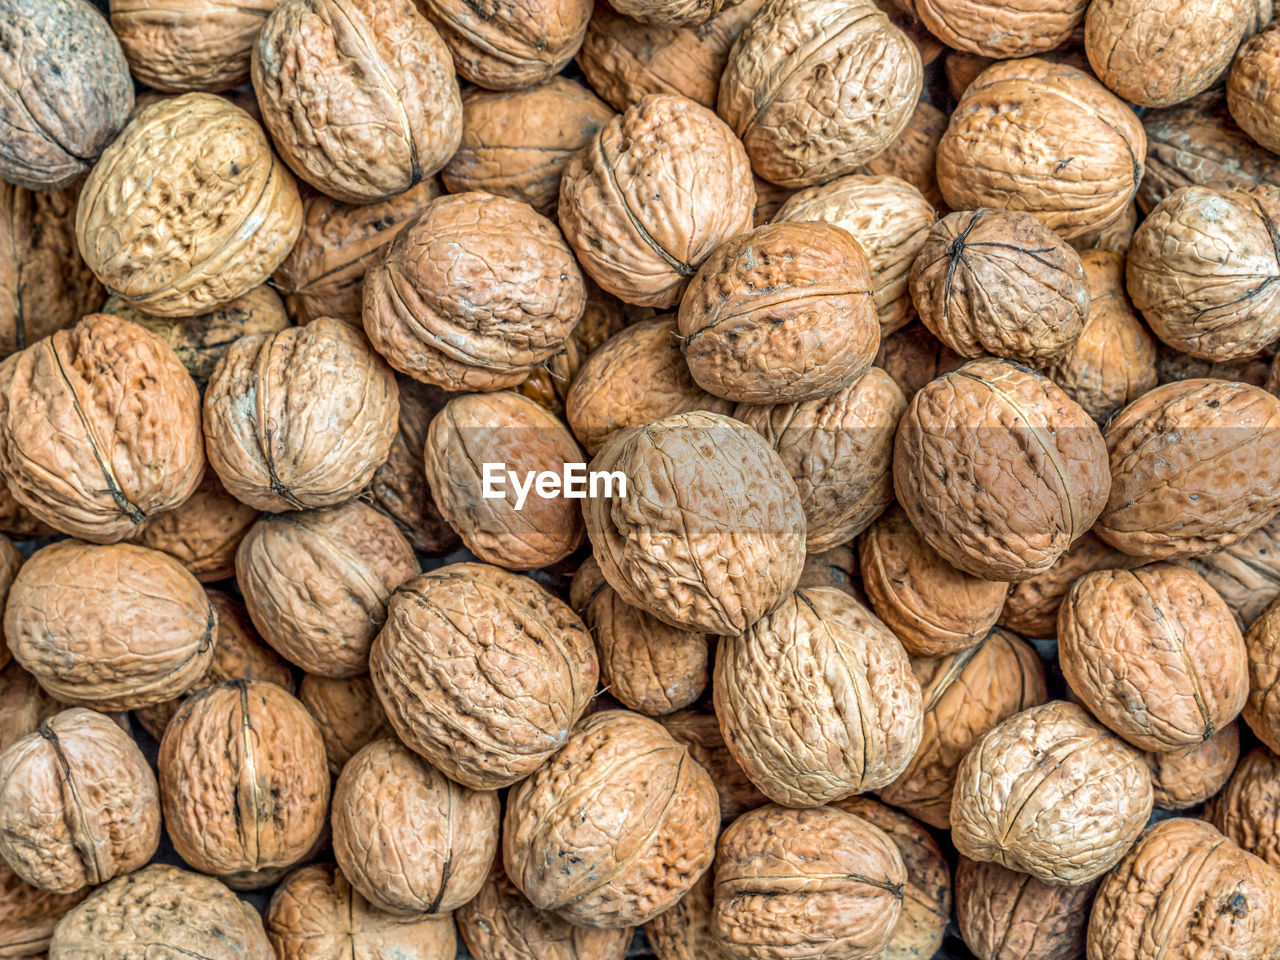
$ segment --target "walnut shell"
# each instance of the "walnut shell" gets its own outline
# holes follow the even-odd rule
[[[964,942],[980,960],[1080,960],[1084,952],[1089,911],[1099,881],[1071,886],[1049,885],[1025,873],[1010,870],[996,863],[975,861],[962,856],[957,864],[954,888],[957,919]]]
[[[175,558],[201,582],[208,583],[226,579],[234,575],[236,550],[245,535],[260,515],[258,511],[236,500],[227,493],[211,470],[205,476],[200,486],[181,506],[148,519],[136,527],[130,537],[131,542],[166,553]]]
[[[552,753],[562,747],[595,690],[598,667],[590,636],[574,611],[534,581],[485,564],[459,563],[439,568],[402,584],[388,603],[387,623],[374,642],[370,663],[373,682],[399,738],[450,777],[476,790],[509,786],[539,768]]]
[[[1229,839],[1246,851],[1260,858],[1273,867],[1280,867],[1280,845],[1277,841],[1277,826],[1280,819],[1280,759],[1264,747],[1254,747],[1242,759],[1221,794],[1214,799],[1206,811],[1206,818]]]
[[[1215,362],[1192,357],[1157,340],[1157,376],[1160,383],[1202,378],[1237,381],[1268,388],[1269,392],[1276,393],[1275,379],[1270,377],[1272,362],[1262,355],[1230,361]]]
[[[6,536],[0,535],[0,610],[2,610],[7,598],[15,576],[24,559],[22,555],[10,540]],[[10,662],[10,653],[5,643],[3,628],[0,624],[0,669]]]
[[[976,645],[951,656],[935,659],[912,659],[912,669],[922,691],[923,720],[921,742],[901,776],[879,791],[880,798],[938,829],[948,829],[958,766],[976,740],[1006,719],[1047,699],[1044,669],[1033,647],[1005,630],[994,629]]]
[[[499,804],[496,792],[473,791],[450,780],[393,738],[373,741],[356,753],[344,768],[335,788],[333,810],[334,849],[338,864],[354,888],[376,908],[398,914],[446,914],[469,901],[481,890],[498,848]]]
[[[42,889],[61,894],[71,894],[87,886],[100,884],[144,866],[156,852],[160,837],[160,804],[155,776],[135,742],[108,717],[90,710],[74,707],[42,722],[37,730],[11,744],[0,755],[0,854],[23,880]]]
[[[1251,625],[1245,636],[1250,674],[1250,688],[1248,700],[1243,711],[1243,717],[1256,736],[1274,752],[1280,748],[1280,702],[1276,698],[1280,681],[1280,600],[1271,604]]]
[[[1189,960],[1202,956],[1221,956],[1241,960],[1266,960],[1280,941],[1280,877],[1261,860],[1242,850],[1204,821],[1179,818],[1160,822],[1149,828],[1100,887],[1090,915],[1087,946],[1089,960],[1131,956],[1135,960]]]
[[[642,98],[602,128],[588,146],[576,153],[564,170],[558,212],[560,224],[582,267],[602,288],[629,303],[664,308],[676,305],[689,279],[717,246],[751,228],[755,198],[746,152],[727,125],[706,108],[681,96],[653,95]]]
[[[698,26],[718,15],[724,6],[725,0],[616,0],[616,10],[642,23],[666,26]]]
[[[1280,66],[1280,31],[1273,26],[1260,32],[1241,47],[1231,67],[1226,88],[1229,107],[1232,116],[1239,125],[1256,143],[1273,152],[1280,152],[1280,124],[1275,117],[1280,105],[1280,81],[1276,80]]]
[[[905,4],[930,32],[949,47],[996,59],[1024,57],[1052,50],[1068,39],[1083,20],[1090,0],[1028,0],[995,6],[975,0],[905,0]]]
[[[6,483],[0,475],[0,533],[17,540],[25,540],[54,535],[58,532],[32,515],[29,510],[14,499]]]
[[[780,456],[753,430],[732,418],[701,411],[672,416],[643,427],[632,427],[612,437],[591,463],[592,472],[620,472],[627,480],[625,498],[615,490],[584,502],[585,525],[603,574],[622,599],[669,624],[715,634],[738,634],[777,606],[793,590],[804,564],[805,519],[797,488]]]
[[[892,503],[892,448],[895,428],[907,405],[904,395],[889,375],[873,367],[835,394],[815,400],[759,406],[739,404],[733,416],[759,432],[779,454],[798,487],[806,520],[806,551],[819,552],[847,542],[863,530]]]
[[[860,575],[859,560],[856,552],[851,544],[844,544],[819,553],[807,553],[804,566],[798,583],[800,587],[829,586],[839,588],[861,600],[865,599],[860,584],[855,585],[854,579]]]
[[[1066,241],[1093,232],[1122,216],[1141,182],[1146,145],[1142,124],[1129,107],[1085,72],[1067,65],[1034,58],[999,62],[983,71],[964,93],[937,148],[937,181],[948,206],[959,211],[989,206],[1032,213]]]
[[[722,955],[735,960],[816,960],[827,957],[848,960],[875,957],[888,945],[901,914],[907,875],[903,860],[892,838],[868,821],[833,807],[793,810],[770,805],[744,814],[723,833],[715,861],[714,937]]]
[[[0,752],[16,741],[35,731],[40,724],[62,710],[64,706],[48,694],[38,683],[34,677],[15,662],[9,662],[0,672]],[[5,955],[0,950],[0,958]]]
[[[397,960],[452,960],[457,952],[457,936],[452,917],[421,916],[407,917],[388,913],[370,905],[333,864],[317,864],[295,870],[276,888],[265,914],[266,931],[278,960],[374,960],[393,957]]]
[[[1230,607],[1242,629],[1247,629],[1274,599],[1280,596],[1280,515],[1243,539],[1224,549],[1205,555],[1189,558],[1181,562],[1205,578]]]
[[[7,959],[45,956],[53,930],[60,919],[90,892],[90,887],[71,894],[57,894],[41,890],[25,882],[0,858],[0,956]]]
[[[657,718],[674,740],[687,748],[691,757],[706,769],[711,776],[718,795],[722,821],[728,823],[747,811],[768,803],[768,799],[751,781],[733,756],[723,738],[717,716],[714,712],[702,712],[696,709],[686,709]]]
[[[1144,559],[1171,559],[1208,553],[1235,544],[1275,517],[1280,502],[1280,399],[1248,384],[1194,378],[1154,388],[1111,419],[1106,434],[1112,480],[1110,496],[1093,530],[1110,545]]]
[[[1084,574],[1097,570],[1113,570],[1137,565],[1140,561],[1111,547],[1088,531],[1075,541],[1050,568],[1035,577],[1011,585],[998,621],[1001,626],[1024,636],[1047,638],[1056,636],[1059,609],[1073,582]]]
[[[676,904],[656,916],[644,925],[645,938],[657,960],[724,960],[725,955],[721,952],[711,926],[714,900],[714,868],[706,872]]]
[[[682,297],[678,315],[681,348],[694,380],[706,391],[729,400],[748,403],[788,403],[821,398],[842,390],[868,370],[879,343],[879,328],[869,263],[860,245],[843,228],[819,222],[785,223],[767,224],[720,245],[701,266]]]
[[[384,201],[409,189],[441,169],[458,146],[462,126],[460,94],[447,45],[414,3],[402,0],[283,0],[265,20],[252,51],[252,77],[265,126],[285,162],[299,176],[328,196],[353,204]]]
[[[1035,217],[1025,213],[984,209],[949,214],[932,227],[910,270],[910,293],[924,325],[944,344],[962,356],[973,358],[987,353],[1026,363],[1043,364],[1070,353],[1083,329],[1090,305],[1089,289],[1079,255]]]
[[[261,334],[236,340],[214,370],[204,397],[204,423],[209,461],[228,491],[234,498],[260,510],[277,511],[324,507],[341,503],[360,492],[387,458],[397,428],[399,395],[391,369],[369,348],[360,333],[340,321],[322,317],[302,327],[293,327],[272,335]]]
[[[997,862],[1051,884],[1080,885],[1103,875],[1122,858],[1148,821],[1153,805],[1150,773],[1140,753],[1117,738],[1074,704],[1054,700],[1016,714],[979,738],[959,765],[951,811],[952,837],[958,851],[971,859]]]
[[[7,133],[0,145],[0,179],[32,191],[63,188],[87,171],[124,125],[134,105],[133,86],[120,44],[103,16],[85,0],[5,0],[0,6],[0,19],[5,23],[6,41],[0,56],[0,123]]]
[[[921,388],[931,381],[964,365],[966,360],[937,339],[921,322],[913,321],[901,329],[883,338],[874,363],[888,373],[898,384],[908,401]]]
[[[1107,251],[1124,256],[1130,245],[1139,220],[1139,209],[1136,201],[1127,205],[1119,218],[1106,225],[1074,238],[1070,242],[1071,246],[1083,255],[1088,251]]]
[[[1220,791],[1236,767],[1240,752],[1239,726],[1234,721],[1201,743],[1184,749],[1144,755],[1152,776],[1154,804],[1157,809],[1183,810],[1204,802]]]
[[[301,225],[301,204],[293,179],[276,158],[264,132],[247,113],[220,96],[194,93],[156,102],[139,111],[120,136],[105,150],[83,186],[75,220],[80,253],[110,293],[150,314],[175,318],[202,314],[243,295],[266,280],[289,251]],[[139,184],[137,170],[148,170],[146,182]]]
[[[917,530],[941,556],[966,573],[987,579],[1021,582],[1047,570],[1094,521],[1106,502],[1108,478],[1105,446],[1096,425],[1081,408],[1048,379],[1017,364],[995,359],[978,359],[931,382],[915,394],[901,420],[895,442],[894,469],[896,495]]]
[[[945,205],[938,186],[935,172],[937,147],[948,125],[948,115],[927,102],[920,99],[901,133],[880,152],[855,168],[851,173],[869,176],[895,176],[913,185],[923,194],[936,211],[945,211]]]
[[[324,742],[330,772],[336,776],[352,756],[369,743],[394,736],[394,731],[378,697],[371,679],[368,675],[336,679],[306,673],[299,686],[298,697],[314,718]]]
[[[323,742],[313,719],[300,702],[275,683],[242,679],[206,688],[186,700],[165,729],[158,760],[165,823],[176,852],[189,864],[206,873],[244,880],[243,875],[292,865],[311,852],[325,825],[330,789]]]
[[[922,89],[922,61],[916,45],[870,0],[767,0],[736,40],[718,90],[718,112],[742,139],[754,170],[764,179],[793,189],[822,183],[850,172],[885,149],[905,129]]]
[[[503,835],[503,859],[508,876],[537,909],[552,910],[571,923],[592,927],[619,928],[645,922],[676,903],[711,865],[720,821],[716,790],[707,772],[657,722],[626,711],[608,710],[590,715],[578,725],[562,749],[508,795]]]

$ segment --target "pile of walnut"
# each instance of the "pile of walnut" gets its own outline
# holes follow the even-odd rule
[[[452,960],[462,941],[474,960],[621,960],[641,925],[657,960],[1274,960],[1280,953],[1280,616],[1280,33],[1272,0],[617,0],[108,0],[0,0],[0,702],[0,957],[60,960]],[[490,470],[560,473],[582,463],[615,481],[583,499],[487,486]]]

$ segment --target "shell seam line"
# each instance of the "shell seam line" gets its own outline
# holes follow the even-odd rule
[[[641,239],[680,276],[686,278],[692,277],[697,270],[690,264],[678,259],[663,248],[641,223],[633,211],[628,199],[618,183],[613,166],[606,161],[603,145],[603,138],[606,128],[602,127],[593,142],[597,156],[600,161],[607,180],[621,200],[624,209],[633,228]]]
[[[41,737],[49,742],[63,775],[62,779],[71,796],[74,810],[80,821],[79,829],[68,820],[73,809],[65,810],[63,819],[72,835],[72,843],[86,864],[92,868],[93,875],[90,879],[90,883],[100,883],[109,878],[103,876],[102,867],[98,860],[96,848],[85,836],[85,817],[84,806],[72,777],[71,767],[63,751],[58,735],[52,728],[50,721],[46,719],[38,728]]]

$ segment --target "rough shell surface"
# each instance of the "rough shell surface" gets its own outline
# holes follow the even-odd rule
[[[1247,629],[1280,593],[1280,516],[1229,547],[1182,561],[1206,579],[1232,609],[1241,628]]]
[[[711,926],[714,900],[714,868],[706,872],[688,892],[673,906],[644,924],[645,937],[658,960],[717,960],[724,957],[717,943]]]
[[[41,890],[24,882],[4,861],[0,859],[0,956],[7,959],[46,956],[50,939],[57,922],[89,893],[89,888],[70,894],[56,894]]]
[[[394,732],[369,675],[337,679],[307,673],[299,684],[298,697],[314,718],[324,742],[330,772],[336,776],[351,757],[368,743],[393,736]]]
[[[935,210],[945,210],[945,205],[938,186],[935,172],[937,147],[948,125],[948,116],[936,107],[922,99],[916,105],[906,125],[894,140],[881,151],[855,168],[851,173],[869,176],[895,176],[915,186],[928,200]]]
[[[618,0],[616,7],[618,11],[641,22],[666,26],[697,26],[718,15],[725,4],[725,0]]]
[[[1204,802],[1219,793],[1236,767],[1240,754],[1240,740],[1239,725],[1233,722],[1202,743],[1182,750],[1144,754],[1152,776],[1155,808],[1170,810],[1184,810]]]
[[[1280,867],[1280,846],[1277,842],[1277,821],[1280,817],[1280,759],[1264,747],[1255,747],[1245,755],[1221,793],[1214,798],[1206,810],[1206,818],[1229,839],[1246,851],[1260,858],[1273,867]]]
[[[1243,718],[1256,736],[1275,752],[1280,749],[1280,645],[1280,602],[1273,602],[1251,625],[1245,637],[1250,671],[1249,697],[1243,712]]]
[[[751,781],[733,756],[723,738],[718,720],[713,710],[706,712],[696,707],[665,715],[658,719],[672,737],[689,750],[690,756],[706,769],[711,776],[719,796],[721,817],[724,822],[728,823],[747,811],[766,804],[768,800]]]
[[[0,672],[0,751],[17,740],[36,730],[40,724],[63,709],[63,705],[51,697],[38,683],[34,677],[17,663],[10,661]]]
[[[1068,39],[1084,18],[1089,0],[1018,0],[1012,3],[993,4],[984,0],[905,0],[904,4],[931,33],[949,47],[996,59],[1018,58],[1052,50]]]
[[[1087,532],[1074,542],[1050,568],[1037,576],[1011,585],[998,621],[1005,628],[1027,637],[1047,638],[1056,636],[1058,611],[1073,582],[1083,575],[1096,570],[1113,570],[1137,565],[1140,561],[1111,547],[1092,533]]]
[[[198,489],[178,507],[148,519],[136,527],[130,538],[134,543],[166,553],[175,558],[201,582],[208,583],[226,579],[234,575],[236,550],[245,535],[259,516],[259,511],[237,501],[227,493],[212,471],[207,471]]]
[[[898,384],[908,401],[921,388],[934,379],[964,365],[966,360],[937,339],[921,322],[913,321],[898,331],[883,338],[874,363],[888,373]]]
[[[1098,881],[1074,886],[1049,885],[1025,873],[1017,872],[995,863],[974,861],[961,856],[956,869],[954,889],[957,919],[964,942],[980,960],[1078,960],[1083,956],[1090,905],[1098,885]]]
[[[1227,84],[1227,99],[1232,116],[1240,126],[1256,143],[1273,152],[1280,152],[1280,124],[1275,117],[1280,104],[1280,77],[1276,74],[1280,66],[1280,31],[1270,27],[1259,33],[1240,49],[1231,68]]]

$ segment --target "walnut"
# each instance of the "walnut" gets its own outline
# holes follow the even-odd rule
[[[875,957],[888,946],[903,909],[907,875],[903,860],[892,838],[869,821],[834,807],[792,810],[770,805],[742,815],[722,835],[715,863],[714,940],[722,955],[733,960],[818,960],[831,957],[846,960]]]
[[[714,869],[709,869],[677,903],[644,924],[645,937],[657,960],[722,960],[724,956],[715,940],[712,924],[714,896]]]
[[[160,745],[158,763],[165,824],[176,851],[190,866],[243,886],[267,885],[251,876],[291,866],[312,851],[325,825],[330,787],[323,742],[313,719],[299,701],[274,683],[242,679],[206,688],[186,700],[170,722]]]
[[[645,922],[675,904],[712,864],[720,821],[716,790],[706,771],[657,722],[626,711],[607,710],[590,715],[577,726],[562,749],[508,795],[503,834],[503,857],[507,874],[536,908],[553,911],[572,923],[590,927],[619,928]]]
[[[915,186],[926,198],[936,211],[945,211],[944,201],[938,187],[935,172],[937,147],[948,125],[948,115],[921,99],[916,105],[903,130],[879,153],[857,166],[851,173],[869,176],[895,176]]]
[[[1280,53],[1280,31],[1273,25],[1259,33],[1241,47],[1230,70],[1227,85],[1227,100],[1231,114],[1240,127],[1259,145],[1273,152],[1280,152],[1280,125],[1275,118],[1280,105],[1280,82],[1276,82]]]
[[[398,393],[392,372],[355,330],[340,321],[322,317],[302,327],[294,327],[273,335],[260,334],[236,340],[214,370],[204,397],[204,424],[209,461],[228,491],[235,498],[259,510],[282,511],[331,506],[343,502],[360,492],[387,458],[398,424]]]
[[[1137,565],[1140,561],[1111,547],[1089,531],[1075,541],[1050,568],[1032,578],[1011,585],[997,623],[1007,629],[1026,636],[1044,638],[1056,637],[1059,608],[1073,582],[1083,575],[1096,570],[1114,570]]]
[[[931,382],[914,395],[900,423],[895,443],[894,470],[896,495],[920,535],[945,559],[963,571],[989,580],[1021,581],[1045,572],[1093,522],[1106,502],[1108,479],[1106,451],[1101,434],[1087,413],[1048,379],[1017,364],[995,359],[978,359]]]
[[[130,535],[130,541],[166,553],[175,558],[199,580],[206,583],[224,580],[234,575],[236,550],[245,535],[260,515],[258,511],[236,500],[227,493],[211,470],[205,476],[197,490],[180,506],[151,518],[138,525]]]
[[[1214,798],[1206,812],[1206,818],[1228,838],[1246,851],[1260,858],[1273,867],[1280,867],[1280,845],[1277,841],[1277,826],[1280,819],[1280,759],[1264,747],[1254,747],[1241,760],[1221,794]]]
[[[1217,362],[1195,358],[1158,341],[1156,366],[1159,383],[1203,378],[1244,382],[1269,389],[1269,392],[1276,393],[1274,378],[1269,380],[1271,362],[1263,354],[1238,360]]]
[[[964,365],[966,360],[940,341],[921,322],[913,321],[906,326],[883,338],[874,363],[888,373],[898,384],[907,400],[929,382]]]
[[[193,93],[156,102],[140,110],[117,139],[105,150],[83,186],[77,211],[76,230],[81,255],[109,292],[144,312],[164,317],[186,317],[204,313],[243,295],[266,280],[288,252],[299,232],[302,208],[293,178],[276,158],[264,132],[246,112],[214,94]],[[136,177],[139,168],[149,171],[145,182]]]
[[[57,531],[36,518],[30,511],[15,500],[2,476],[0,476],[0,533],[17,540],[25,540],[55,535]]]
[[[961,856],[956,868],[954,890],[957,919],[964,942],[980,960],[1079,960],[1084,954],[1089,908],[1100,881],[1071,886],[1049,885],[1025,873],[1013,871],[997,863],[976,861]]]
[[[1051,884],[1080,885],[1103,875],[1122,858],[1148,821],[1153,806],[1151,776],[1141,754],[1110,733],[1074,704],[1054,701],[1019,712],[977,739],[958,767],[951,812],[952,838],[959,852],[972,859],[996,862]]]
[[[1144,755],[1152,776],[1154,803],[1157,809],[1183,810],[1204,802],[1219,792],[1232,774],[1240,754],[1239,724],[1232,722],[1201,743],[1184,749]]]
[[[1085,15],[1089,0],[1052,0],[1048,3],[1026,1],[994,7],[974,0],[906,0],[905,4],[930,32],[950,47],[996,59],[1018,58],[1052,50],[1068,39]]]
[[[855,580],[860,574],[858,555],[851,544],[844,544],[819,553],[807,553],[804,566],[798,583],[799,587],[830,586],[843,590],[861,600],[866,600],[860,584],[855,585]]]
[[[27,884],[0,858],[0,956],[7,958],[45,957],[50,938],[58,921],[91,891],[88,887],[71,894],[55,894]]]
[[[1254,734],[1274,752],[1280,749],[1280,701],[1276,701],[1277,685],[1280,680],[1280,601],[1275,601],[1250,626],[1245,636],[1250,674],[1250,688],[1248,698],[1242,716]]]
[[[706,769],[711,776],[718,795],[722,821],[728,823],[747,811],[766,804],[769,800],[751,781],[733,756],[723,738],[716,714],[692,708],[679,711],[657,718],[671,736],[689,750],[690,756]]]
[[[70,708],[41,723],[37,730],[12,743],[0,755],[0,854],[25,882],[58,894],[69,894],[140,868],[155,854],[160,838],[160,804],[155,776],[134,741],[106,716],[83,708]]]
[[[21,0],[5,0],[2,8],[6,39],[0,58],[0,124],[7,132],[0,146],[0,179],[30,190],[49,190],[64,187],[88,170],[125,123],[133,107],[133,85],[121,46],[104,17],[86,0],[51,0],[37,4]]]
[[[338,864],[353,887],[376,908],[398,914],[446,914],[468,902],[481,890],[498,848],[499,804],[496,792],[473,791],[450,780],[393,738],[373,741],[356,753],[344,768],[335,788],[333,808],[334,848]]]
[[[949,207],[960,211],[989,206],[1032,213],[1066,241],[1100,229],[1122,216],[1142,178],[1146,142],[1142,125],[1132,110],[1091,76],[1070,66],[1032,58],[998,62],[981,73],[965,92],[937,149],[937,176],[940,189]]]
[[[725,6],[725,0],[617,0],[615,8],[621,13],[642,23],[664,26],[698,26],[717,16]]]
[[[328,196],[353,204],[385,201],[440,171],[458,145],[462,127],[460,95],[448,47],[415,4],[406,0],[283,0],[265,20],[253,48],[252,76],[264,123],[283,159],[298,175]]]
[[[1127,205],[1119,218],[1106,225],[1074,238],[1070,242],[1071,246],[1083,255],[1089,251],[1107,251],[1121,256],[1125,255],[1130,245],[1138,223],[1139,215],[1138,203],[1134,201]]]
[[[1242,629],[1247,629],[1273,600],[1280,596],[1280,515],[1243,539],[1224,549],[1179,561],[1201,575],[1229,605]]]
[[[323,739],[330,772],[336,776],[351,757],[370,742],[394,736],[394,731],[377,695],[371,679],[367,674],[348,678],[329,678],[314,674],[305,674],[299,687],[298,697],[314,718]]]
[[[0,672],[0,751],[16,741],[35,731],[40,725],[65,707],[43,690],[35,678],[17,663],[10,661]]]

